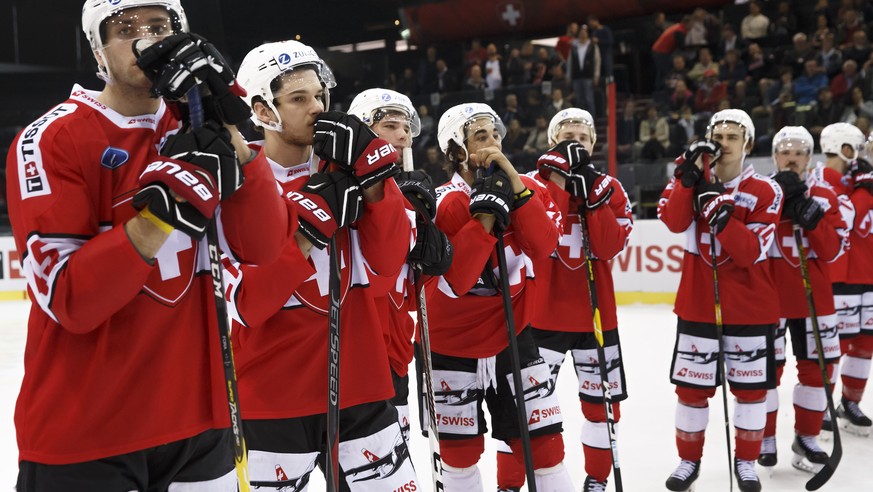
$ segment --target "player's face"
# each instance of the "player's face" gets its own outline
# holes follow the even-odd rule
[[[398,112],[391,112],[374,124],[371,128],[379,137],[384,139],[395,147],[400,151],[411,145],[412,135],[408,117]]]
[[[776,166],[779,171],[789,170],[802,175],[810,161],[811,157],[807,148],[801,146],[796,142],[788,141],[778,144],[774,156]]]
[[[282,137],[289,145],[312,145],[314,132],[314,124],[317,117],[325,109],[323,102],[324,90],[315,71],[310,69],[292,71],[283,76],[283,82],[274,103],[280,115],[283,128]]]
[[[166,9],[158,7],[140,7],[126,9],[108,18],[104,23],[105,31],[103,51],[108,65],[107,69],[116,83],[149,87],[151,84],[137,65],[132,46],[134,42],[143,39],[155,42],[173,34],[172,21],[169,13]]]
[[[558,143],[569,140],[579,142],[590,154],[593,150],[593,143],[591,137],[591,129],[586,124],[575,122],[570,122],[560,126],[560,128],[557,134],[557,139]]]
[[[496,147],[502,151],[502,138],[499,131],[490,117],[484,117],[473,120],[468,123],[465,131],[466,141],[466,148],[469,154],[475,154],[478,150],[490,147]]]
[[[745,129],[736,123],[730,122],[718,123],[713,129],[711,138],[720,144],[722,156],[715,165],[725,168],[729,168],[741,165],[745,154],[750,150],[751,142],[747,145],[745,138]]]

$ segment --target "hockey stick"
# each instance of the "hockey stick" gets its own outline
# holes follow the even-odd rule
[[[432,373],[432,363],[425,291],[421,282],[421,269],[415,265],[409,264],[413,271],[413,284],[418,303],[417,315],[420,340],[420,346],[419,361],[422,367],[422,378],[425,384],[425,397],[424,401],[428,417],[428,437],[432,460],[432,475],[434,492],[443,492],[445,488],[442,479],[442,465],[436,415]],[[413,171],[413,153],[411,147],[404,147],[403,152],[403,171],[408,172]],[[424,218],[422,211],[416,210],[419,215]]]
[[[337,492],[339,488],[339,470],[338,457],[339,423],[340,412],[339,401],[340,377],[340,272],[341,267],[336,239],[336,233],[329,241],[329,344],[328,371],[328,399],[327,424],[326,471],[325,469],[327,492]]]
[[[615,429],[615,421],[611,393],[609,389],[608,373],[605,354],[603,332],[595,284],[591,247],[589,241],[590,237],[584,205],[580,205],[578,211],[581,229],[581,235],[585,264],[588,291],[594,326],[594,332],[597,343],[597,352],[602,391],[607,420],[607,428],[611,452],[615,483],[615,492],[623,492]]]
[[[715,226],[710,226],[710,252],[713,275],[714,298],[716,331],[718,343],[718,352],[717,371],[722,384],[722,397],[724,413],[724,423],[726,439],[728,467],[729,473],[729,490],[733,491],[733,471],[730,429],[730,421],[727,394],[727,387],[728,383],[726,379],[724,363],[724,328],[722,318],[718,278],[716,235]],[[709,159],[709,155],[703,154],[704,175],[707,182],[711,182],[711,171]]]
[[[818,357],[817,358],[822,375],[829,413],[833,422],[836,422],[837,416],[831,391],[832,385],[827,370],[821,338],[809,275],[806,253],[803,244],[800,226],[795,223],[793,232],[798,251],[800,266],[810,317]],[[833,429],[834,439],[833,450],[825,465],[805,484],[806,490],[811,491],[817,490],[821,487],[831,478],[840,462],[842,455],[841,439],[838,426],[834,425]]]
[[[240,492],[249,492],[250,488],[248,474],[247,453],[239,409],[237,380],[234,364],[233,354],[221,268],[217,226],[216,219],[214,218],[208,224],[206,233],[216,312],[219,331],[221,350],[231,427],[233,434],[234,463],[238,479]],[[189,115],[189,121],[193,129],[201,128],[204,123],[204,114],[199,86],[195,86],[187,92]]]

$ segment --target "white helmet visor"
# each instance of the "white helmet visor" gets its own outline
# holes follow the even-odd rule
[[[502,141],[506,134],[505,127],[500,119],[495,117],[489,113],[481,113],[472,116],[465,122],[463,127],[464,131],[464,138],[465,144],[476,137],[483,135],[488,136],[496,133],[495,140]]]
[[[370,125],[372,126],[382,122],[391,122],[408,126],[411,137],[417,137],[420,133],[421,124],[417,113],[409,114],[406,108],[399,106],[385,106],[377,108],[373,111],[370,117]]]
[[[145,6],[143,7],[131,7],[119,9],[104,20],[100,27],[102,34],[100,38],[104,43],[100,47],[105,47],[115,43],[128,42],[144,39],[156,42],[168,36],[181,32],[181,26],[177,16],[162,6]]]
[[[778,153],[787,151],[792,152],[798,151],[806,154],[810,154],[812,150],[810,147],[809,142],[803,139],[797,138],[783,138],[776,143],[774,147],[774,152]]]

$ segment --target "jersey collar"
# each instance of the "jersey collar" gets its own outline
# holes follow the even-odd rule
[[[98,100],[99,92],[85,89],[80,84],[75,84],[70,95],[70,99],[84,105],[90,107],[101,114],[118,127],[122,129],[149,129],[155,132],[166,111],[167,107],[162,99],[157,113],[132,116],[125,116],[106,106]]]

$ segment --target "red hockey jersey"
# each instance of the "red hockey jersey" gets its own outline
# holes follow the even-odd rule
[[[327,250],[313,249],[308,260],[301,255],[296,244],[288,244],[277,262],[263,266],[246,265],[225,269],[229,287],[230,314],[235,318],[234,340],[242,415],[244,419],[283,419],[325,413],[327,409],[328,387],[328,363],[329,258]],[[339,230],[336,237],[341,259],[340,378],[339,401],[341,408],[388,399],[394,394],[380,314],[384,309],[385,291],[373,292],[377,275],[383,285],[395,277],[406,259],[411,228],[404,210],[402,195],[393,180],[385,181],[385,196],[378,202],[365,204],[364,215],[353,226]],[[288,170],[270,162],[284,194],[301,189],[307,180],[309,163]]]
[[[537,280],[537,299],[532,325],[539,329],[570,332],[592,332],[594,328],[585,266],[577,199],[551,181],[542,179],[536,171],[528,174],[546,188],[563,216],[563,228],[557,249],[546,259],[534,261]],[[607,205],[588,212],[587,218],[596,291],[603,330],[611,330],[617,327],[614,287],[609,260],[618,255],[626,246],[633,227],[631,208],[626,192],[617,180],[610,178],[610,186],[613,192]]]
[[[848,271],[848,267],[849,251],[851,251],[851,231],[855,223],[856,212],[855,211],[855,206],[850,198],[849,193],[851,190],[851,186],[847,184],[848,177],[844,176],[837,171],[826,166],[820,162],[815,166],[815,172],[822,177],[823,181],[830,185],[837,197],[841,216],[847,228],[849,244],[848,250],[834,261],[828,265],[830,279],[834,283],[846,282]]]
[[[469,212],[471,189],[457,172],[449,182],[437,188],[437,205],[436,226],[446,234],[454,247],[453,262],[446,274],[438,278],[435,286],[427,289],[427,298],[432,351],[444,355],[473,358],[492,357],[508,346],[504,311],[499,286],[495,236],[487,233],[479,221],[473,218]],[[521,176],[525,186],[534,191],[534,195],[526,204],[511,212],[511,224],[503,234],[515,326],[519,333],[530,322],[536,300],[533,261],[546,258],[554,251],[558,241],[558,231],[562,230],[560,213],[548,194],[528,176]]]
[[[824,168],[823,173],[824,177],[834,188],[842,200],[849,202],[854,212],[852,218],[844,217],[848,223],[851,219],[849,238],[850,247],[844,264],[838,266],[832,281],[858,285],[863,284],[873,284],[873,236],[870,231],[873,227],[873,195],[867,190],[863,188],[855,188],[849,176],[844,176],[834,169]],[[843,205],[848,208],[849,204]]]
[[[806,183],[809,189],[808,195],[816,200],[825,211],[825,215],[814,230],[810,231],[801,228],[803,246],[808,259],[807,264],[817,315],[829,315],[835,313],[831,284],[827,264],[832,263],[843,255],[848,246],[848,231],[839,209],[839,202],[830,185],[823,181],[820,167],[807,173]],[[805,318],[810,316],[799,261],[799,251],[795,240],[793,222],[781,218],[778,224],[775,238],[769,252],[771,270],[778,286],[780,310],[780,316],[784,318]]]
[[[75,86],[69,99],[23,129],[11,146],[7,160],[9,210],[16,242],[32,300],[25,354],[25,374],[14,414],[21,460],[50,464],[69,464],[122,454],[190,437],[209,429],[229,426],[213,291],[205,240],[198,243],[175,230],[158,252],[154,266],[143,260],[127,237],[122,225],[138,212],[130,205],[144,167],[158,158],[158,149],[168,135],[178,131],[179,124],[163,104],[156,113],[128,118],[98,102],[97,93]],[[244,166],[245,186],[220,206],[219,217],[227,252],[244,261],[272,261],[292,233],[288,223],[295,222],[263,162]],[[257,208],[257,221],[245,212]]]
[[[779,186],[770,179],[756,174],[748,164],[737,177],[723,185],[735,200],[735,209],[726,227],[716,238],[715,255],[717,260],[719,289],[724,324],[766,324],[778,322],[779,310],[775,302],[766,301],[779,299],[773,276],[767,263],[767,253],[774,239],[776,227],[781,212],[783,195]],[[686,241],[681,277],[674,310],[679,317],[687,321],[715,323],[713,275],[709,225],[693,211],[694,189],[684,186],[673,177],[663,192],[658,204],[658,217],[673,232],[684,233]]]

